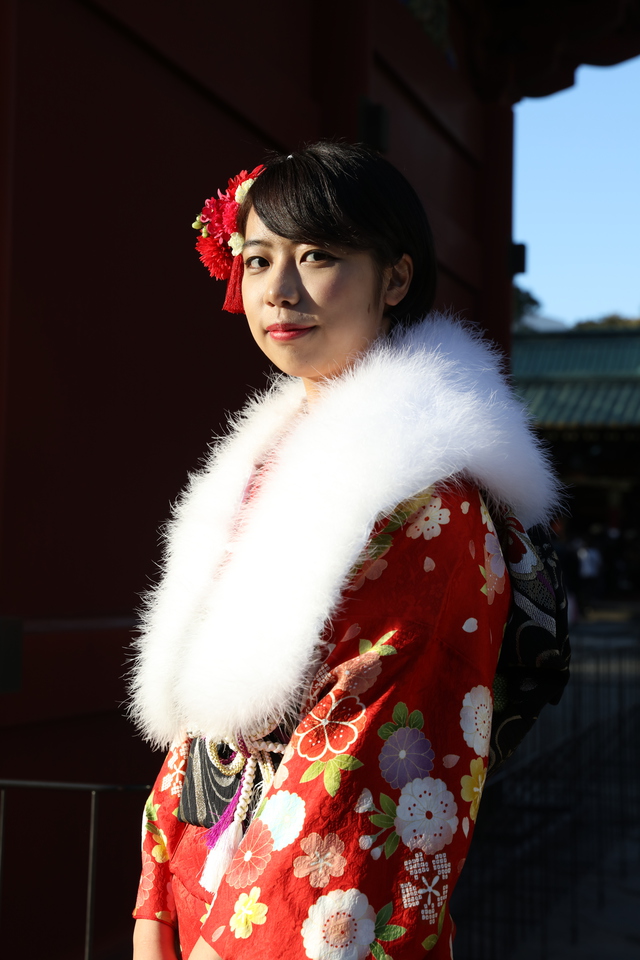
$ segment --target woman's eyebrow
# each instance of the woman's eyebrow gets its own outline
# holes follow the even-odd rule
[[[273,247],[273,243],[266,239],[249,239],[244,242],[243,246],[243,250],[249,247],[259,246],[266,247]]]

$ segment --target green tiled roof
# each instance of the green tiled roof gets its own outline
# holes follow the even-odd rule
[[[546,429],[573,427],[640,427],[640,331],[590,331],[585,332],[514,335],[512,358],[513,379],[516,391],[524,400],[538,425]]]

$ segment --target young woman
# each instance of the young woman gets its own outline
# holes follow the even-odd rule
[[[208,202],[197,222],[201,257],[214,276],[229,277],[226,308],[245,313],[257,345],[284,374],[266,394],[252,398],[202,471],[192,477],[168,531],[165,576],[149,602],[134,681],[133,713],[148,740],[171,748],[146,807],[135,938],[135,960],[173,960],[176,930],[185,959],[353,960],[451,957],[454,926],[447,907],[472,836],[488,763],[494,675],[510,601],[510,586],[493,519],[519,530],[508,509],[527,527],[551,519],[557,507],[557,483],[501,373],[497,356],[479,334],[451,318],[430,313],[435,287],[435,255],[429,225],[413,189],[393,166],[364,147],[322,142],[229,181],[229,190]]]

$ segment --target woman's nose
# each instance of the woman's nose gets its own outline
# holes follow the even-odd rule
[[[281,267],[272,269],[266,289],[266,302],[274,306],[293,305],[300,301],[300,286],[297,271],[292,265],[282,265]]]

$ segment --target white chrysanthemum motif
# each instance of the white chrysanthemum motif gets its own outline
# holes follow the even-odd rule
[[[286,791],[277,791],[267,802],[259,818],[268,826],[273,838],[273,849],[277,851],[282,849],[290,844],[297,838],[301,831],[305,820],[305,802],[299,795],[290,793]]]
[[[356,813],[363,813],[368,812],[374,809],[373,797],[371,791],[367,788],[364,787],[357,801],[354,809]]]
[[[478,685],[465,694],[460,714],[461,720],[461,726],[466,744],[480,757],[488,756],[492,717],[492,699],[490,690],[485,686]]]
[[[421,535],[427,540],[440,536],[441,526],[450,523],[450,510],[442,507],[441,497],[433,496],[427,505],[420,509],[413,517],[407,527],[406,534],[409,538],[418,539]]]
[[[363,960],[370,952],[370,945],[374,939],[376,915],[366,896],[357,889],[353,888],[348,890],[333,890],[329,894],[321,896],[310,908],[301,930],[306,956],[312,960]]]
[[[428,777],[414,780],[403,787],[394,824],[396,832],[410,849],[420,849],[429,854],[435,854],[451,841],[458,826],[457,807],[454,797],[442,780]]]

